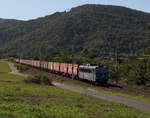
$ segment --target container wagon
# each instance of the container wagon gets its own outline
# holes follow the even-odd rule
[[[43,70],[48,70],[48,62],[44,61],[41,61],[40,64],[40,68],[45,69]]]

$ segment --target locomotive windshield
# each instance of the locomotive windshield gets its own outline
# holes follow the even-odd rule
[[[79,71],[81,72],[92,73],[92,69],[88,68],[80,68]]]

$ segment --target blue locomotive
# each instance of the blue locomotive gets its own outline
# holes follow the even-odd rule
[[[108,69],[104,66],[93,66],[89,64],[85,65],[80,65],[79,68],[78,76],[80,79],[84,79],[89,81],[103,83],[107,83],[108,79]]]

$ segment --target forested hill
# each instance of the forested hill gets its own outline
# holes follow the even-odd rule
[[[8,27],[16,25],[20,23],[22,23],[22,21],[11,19],[1,19],[0,17],[0,29],[4,28],[8,28]]]
[[[15,55],[28,56],[33,57],[38,56],[40,51],[44,54],[49,56],[59,54],[67,54],[73,51],[80,55],[85,55],[91,57],[98,57],[104,55],[108,55],[112,54],[112,56],[117,49],[119,53],[136,53],[142,49],[150,47],[150,14],[122,7],[116,6],[94,5],[84,5],[71,9],[70,11],[60,12],[41,18],[20,23],[9,27],[3,28],[0,32],[0,53],[3,54]]]

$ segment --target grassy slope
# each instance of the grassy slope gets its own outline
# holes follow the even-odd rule
[[[125,97],[131,99],[140,100],[146,102],[150,102],[150,95],[144,94],[138,95],[134,94],[130,94],[124,93],[114,90],[107,90],[99,87],[93,86],[89,84],[79,81],[75,80],[74,81],[67,79],[69,78],[59,76],[54,74],[49,74],[45,72],[40,72],[39,70],[33,69],[28,70],[30,71],[25,71],[25,73],[35,75],[39,75],[37,74],[41,75],[41,74],[49,76],[49,78],[53,79],[52,80],[67,84],[72,85],[74,85],[86,88],[93,90],[99,91],[105,93],[114,95],[119,96]]]
[[[0,72],[11,72],[11,69],[7,66],[9,65],[4,62],[0,62]]]
[[[10,74],[4,73],[0,73],[0,118],[149,118],[150,114],[128,107],[125,105],[118,103],[103,101],[105,100],[96,99],[92,97],[75,93],[65,90],[60,89],[53,86],[48,86],[32,84],[27,84],[23,81],[25,78],[18,76]]]

